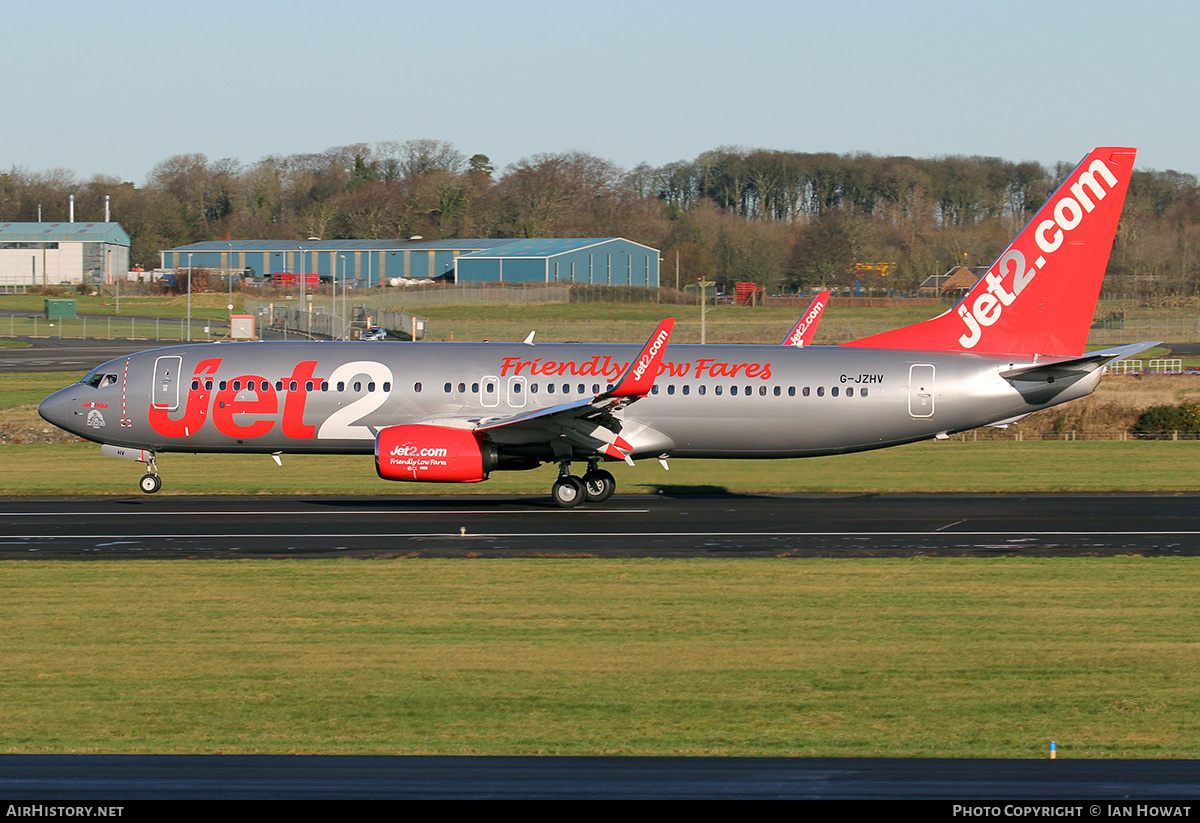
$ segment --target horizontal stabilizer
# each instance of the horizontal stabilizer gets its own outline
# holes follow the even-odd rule
[[[1079,377],[1093,372],[1098,368],[1129,357],[1159,345],[1158,341],[1126,345],[1092,352],[1077,358],[1022,367],[1002,372],[1001,376],[1010,382],[1035,383],[1049,383]]]

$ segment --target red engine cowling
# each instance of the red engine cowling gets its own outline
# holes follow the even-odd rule
[[[488,471],[494,466],[494,460],[485,460],[485,446],[472,431],[439,426],[413,424],[389,427],[381,430],[376,440],[375,451],[377,474],[384,479],[398,481],[437,482],[479,482],[486,479]]]

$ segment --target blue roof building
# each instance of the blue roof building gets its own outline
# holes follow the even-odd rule
[[[265,277],[280,273],[318,273],[323,280],[341,282],[344,277],[367,286],[397,284],[402,279],[446,279],[461,282],[582,283],[658,287],[658,250],[620,238],[514,239],[472,239],[444,240],[339,240],[283,241],[261,240],[207,241],[161,251],[160,256],[164,269],[180,269],[189,266],[221,270],[250,270],[254,276]]]
[[[514,282],[659,287],[659,250],[621,238],[562,238],[516,240],[491,248],[460,256],[457,261],[457,282]]]

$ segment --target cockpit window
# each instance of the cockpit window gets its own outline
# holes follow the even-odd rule
[[[93,388],[100,388],[117,384],[118,378],[117,374],[107,374],[100,372],[95,372],[85,377],[81,382]]]

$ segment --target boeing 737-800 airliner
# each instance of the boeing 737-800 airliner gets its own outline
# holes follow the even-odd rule
[[[673,321],[663,321],[644,346],[579,344],[273,342],[184,345],[137,353],[107,362],[43,402],[38,411],[49,422],[101,444],[103,453],[149,464],[140,486],[148,493],[160,489],[157,455],[172,452],[373,453],[380,478],[398,481],[479,482],[498,470],[520,470],[556,462],[561,469],[552,496],[561,507],[609,498],[616,484],[602,462],[640,458],[785,458],[853,452],[913,442],[987,425],[1002,425],[1094,391],[1105,364],[1148,347],[1142,343],[1085,354],[1085,345],[1133,166],[1134,148],[1097,148],[1086,157],[957,307],[931,320],[839,346],[669,345]],[[572,462],[588,466],[581,478],[571,474]]]

